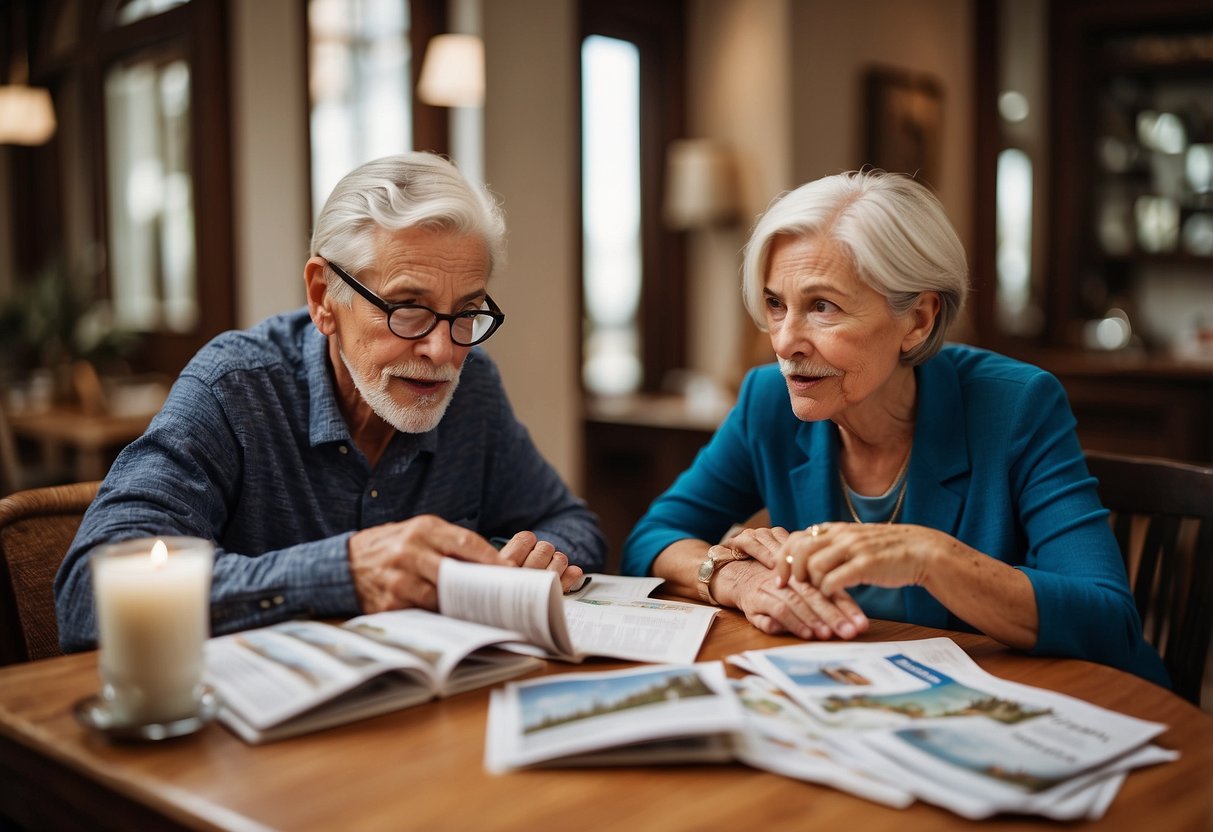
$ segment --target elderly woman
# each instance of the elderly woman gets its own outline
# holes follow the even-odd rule
[[[1165,685],[1167,676],[1158,656],[1144,641],[1123,565],[1080,448],[1065,393],[1056,378],[1039,369],[977,348],[943,344],[946,329],[964,304],[967,276],[963,249],[938,200],[925,187],[902,175],[860,172],[822,178],[778,198],[756,225],[743,259],[743,293],[748,312],[769,337],[779,362],[749,372],[734,409],[691,466],[650,508],[625,543],[623,572],[661,576],[673,592],[740,609],[759,630],[808,638],[852,638],[866,630],[870,617],[982,632],[1009,646],[1038,654],[1077,657],[1116,666]],[[772,527],[744,530],[713,546],[723,534],[765,506]]]

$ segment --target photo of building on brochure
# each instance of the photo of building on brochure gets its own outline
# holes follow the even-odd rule
[[[1029,761],[1022,754],[1018,759],[1014,748],[1007,746],[1007,738],[986,732],[972,730],[972,726],[958,727],[934,725],[921,728],[905,729],[893,732],[893,736],[919,751],[964,770],[987,777],[1027,793],[1038,793],[1059,784],[1074,774],[1073,765],[1060,759],[1034,754]]]
[[[849,709],[869,709],[903,715],[911,719],[975,716],[982,716],[1010,726],[1052,712],[1048,709],[1032,709],[1014,701],[1006,700],[958,683],[945,677],[946,681],[921,690],[891,694],[862,694],[851,696],[831,696],[821,702],[822,709],[833,714]]]
[[[693,697],[717,695],[693,669],[675,669],[621,676],[603,675],[598,678],[582,678],[569,681],[556,680],[520,687],[518,693],[524,734],[533,734],[571,723],[638,708],[644,708]]]
[[[798,686],[811,687],[867,686],[872,684],[871,680],[859,671],[838,660],[826,660],[822,661],[801,659],[791,659],[772,657],[771,662]]]

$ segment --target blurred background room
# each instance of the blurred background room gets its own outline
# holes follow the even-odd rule
[[[186,360],[214,334],[301,305],[310,223],[336,179],[364,160],[413,148],[443,152],[502,199],[509,224],[509,265],[492,290],[509,322],[486,348],[500,365],[515,408],[545,454],[602,517],[614,554],[647,503],[685,467],[727,410],[746,369],[773,357],[739,302],[740,250],[756,217],[774,196],[805,181],[866,164],[916,174],[938,193],[968,250],[974,290],[967,316],[950,336],[1035,362],[1059,375],[1069,392],[1084,447],[1213,463],[1213,3],[1204,0],[166,0],[0,0],[0,493],[52,482],[100,478],[120,448],[143,429]]]

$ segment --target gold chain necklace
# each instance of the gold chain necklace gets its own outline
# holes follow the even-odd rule
[[[906,476],[910,459],[910,452],[908,451],[905,459],[894,481],[894,484],[905,475],[898,496],[891,515],[884,523],[893,524],[902,506],[908,487],[908,476]],[[844,499],[850,514],[856,523],[863,524],[864,522],[858,515],[850,495],[850,490],[840,464],[839,473]]]

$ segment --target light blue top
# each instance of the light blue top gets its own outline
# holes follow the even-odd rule
[[[1155,650],[1145,643],[1119,551],[1085,464],[1064,390],[1052,374],[997,354],[965,346],[949,346],[917,369],[918,404],[908,489],[898,521],[940,529],[984,553],[1020,569],[1033,584],[1039,616],[1039,633],[1033,654],[1078,657],[1118,667],[1166,686],[1168,676]],[[800,530],[816,522],[849,520],[838,481],[839,432],[831,421],[801,422],[791,410],[787,388],[776,364],[753,369],[745,379],[736,406],[693,463],[651,507],[632,532],[622,552],[624,574],[645,575],[659,552],[680,539],[718,540],[730,526],[767,507],[773,525]],[[905,621],[931,627],[972,630],[920,587],[901,588]]]
[[[847,590],[869,617],[889,620],[905,620],[905,608],[900,590],[866,585],[858,585]],[[863,523],[885,523],[897,510],[900,517],[898,502],[901,495],[901,487],[907,475],[903,473],[883,495],[872,497],[861,495],[848,487],[849,495],[856,514]]]
[[[97,635],[87,553],[99,543],[152,535],[189,535],[217,541],[211,602],[211,628],[217,634],[303,616],[347,617],[360,612],[348,566],[347,541],[355,530],[430,513],[489,538],[531,529],[589,572],[602,569],[606,547],[595,516],[566,487],[513,414],[494,363],[477,347],[466,358],[457,390],[439,426],[425,434],[396,434],[374,469],[352,441],[334,393],[327,343],[304,309],[268,319],[251,330],[224,333],[200,350],[177,379],[165,404],[144,435],[121,452],[88,512],[54,582],[61,646],[68,651],[90,648]]]

